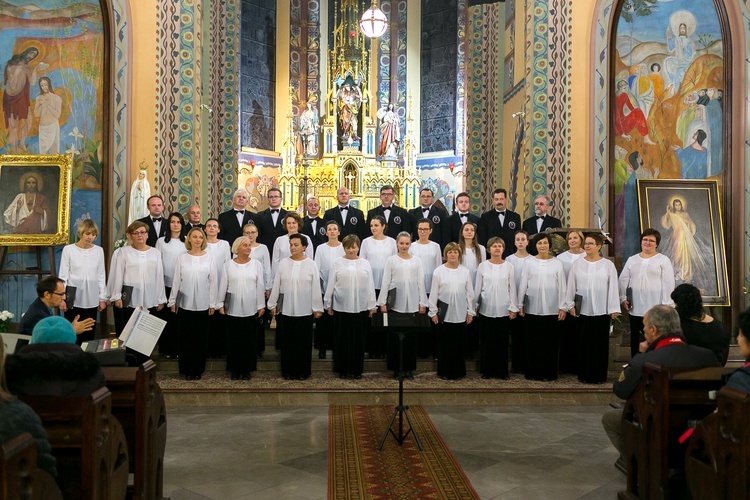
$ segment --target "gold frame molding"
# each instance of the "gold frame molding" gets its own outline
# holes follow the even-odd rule
[[[12,234],[0,233],[0,245],[11,246],[42,246],[63,245],[69,243],[70,207],[71,183],[73,159],[72,155],[66,154],[59,155],[0,155],[0,199],[3,203],[2,212],[6,210],[9,202],[4,195],[8,192],[17,192],[17,184],[24,172],[16,173],[16,169],[45,174],[49,174],[49,169],[59,169],[57,189],[56,223],[55,232],[47,233],[23,234]],[[54,186],[47,186],[40,189],[42,194],[51,192]],[[11,187],[3,189],[9,182]],[[6,225],[3,219],[3,227]]]

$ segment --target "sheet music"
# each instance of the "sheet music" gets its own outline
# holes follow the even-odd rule
[[[136,310],[120,336],[125,346],[147,356],[150,356],[162,332],[166,325],[166,321],[152,315],[146,310]]]

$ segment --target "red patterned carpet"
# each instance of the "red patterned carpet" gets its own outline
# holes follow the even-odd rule
[[[329,413],[328,499],[471,499],[479,497],[422,406],[410,406],[409,415],[424,449],[420,452],[412,435],[408,436],[401,447],[390,433],[381,452],[376,449],[393,413],[393,406],[351,406],[331,405]],[[398,417],[393,424],[394,431],[398,434]],[[409,426],[404,418],[405,432]]]

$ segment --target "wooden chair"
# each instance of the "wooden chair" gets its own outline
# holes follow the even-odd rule
[[[62,500],[62,494],[51,474],[36,468],[36,445],[32,436],[28,433],[24,433],[1,445],[0,451],[0,500]]]

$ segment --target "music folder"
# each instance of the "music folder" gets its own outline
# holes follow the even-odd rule
[[[446,315],[448,311],[448,305],[447,303],[440,300],[437,301],[437,306],[438,310],[437,315],[439,323],[443,323],[445,319]]]
[[[284,300],[284,294],[280,293],[278,296],[276,307],[276,314],[279,315],[281,314]]]
[[[626,299],[628,302],[631,310],[632,310],[634,306],[633,301],[633,294],[632,287],[627,287],[626,290]]]
[[[578,294],[575,294],[574,299],[574,306],[576,313],[576,315],[580,316],[581,312],[582,300],[582,295]]]
[[[396,300],[397,292],[396,288],[392,288],[388,290],[388,292],[386,300],[386,304],[385,304],[388,311],[390,311],[394,305]]]
[[[66,295],[65,299],[67,307],[70,308],[74,307],[77,291],[77,287],[73,286],[66,286]]]
[[[123,308],[130,307],[131,301],[132,300],[133,286],[129,285],[123,285],[121,292],[121,299]]]

